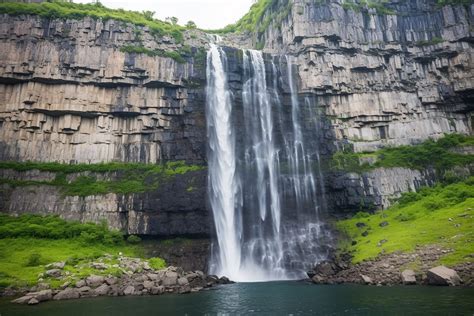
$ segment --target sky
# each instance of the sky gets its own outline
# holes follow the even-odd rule
[[[99,0],[104,5],[111,8],[121,8],[129,10],[140,11],[146,10],[155,11],[155,18],[163,20],[167,17],[173,16],[178,18],[178,23],[183,25],[190,20],[194,21],[198,27],[205,29],[218,29],[235,22],[245,14],[249,9],[254,0],[135,0],[131,1],[117,0]],[[72,0],[77,3],[86,3],[93,2],[92,0]]]

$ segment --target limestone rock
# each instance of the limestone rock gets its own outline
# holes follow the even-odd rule
[[[61,276],[62,275],[62,271],[59,269],[49,269],[51,270],[47,270],[45,273],[47,276],[57,278]]]
[[[54,262],[56,263],[52,263],[45,266],[48,269],[63,269],[65,265],[65,262]]]
[[[103,283],[104,283],[105,279],[103,276],[92,275],[88,277],[87,276],[86,281],[87,285],[93,288],[96,287],[97,287]]]
[[[127,286],[123,291],[123,293],[125,296],[134,295],[135,293],[135,288],[132,286],[131,285]]]
[[[107,284],[103,284],[101,285],[95,289],[94,290],[94,294],[99,295],[97,296],[102,296],[107,295],[110,289],[108,285]]]
[[[61,291],[55,295],[53,299],[56,300],[61,300],[76,299],[80,297],[79,290],[74,288],[66,288],[66,289]]]
[[[428,270],[427,275],[428,283],[431,285],[443,285],[456,286],[461,285],[462,281],[455,270],[450,269],[444,266],[439,266]]]
[[[165,291],[165,287],[163,286],[155,286],[151,288],[150,291],[151,294],[156,295],[163,294]]]
[[[162,284],[165,286],[167,286],[176,285],[178,280],[178,273],[171,271],[167,271],[164,276],[162,280]]]
[[[364,283],[368,285],[374,284],[373,283],[373,282],[371,278],[365,275],[361,274],[360,276]]]
[[[416,284],[416,276],[414,271],[413,270],[405,269],[401,274],[401,279],[403,284],[406,285],[412,285]]]

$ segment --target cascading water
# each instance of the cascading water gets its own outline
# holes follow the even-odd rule
[[[262,53],[254,50],[243,51],[243,71],[242,106],[233,105],[226,74],[227,58],[224,50],[213,44],[207,55],[207,118],[209,145],[209,198],[213,212],[217,239],[211,262],[210,273],[224,275],[235,281],[263,281],[304,278],[306,269],[325,256],[320,247],[323,231],[319,220],[323,191],[318,146],[306,147],[301,124],[302,115],[294,81],[291,60],[286,59],[291,108],[290,115],[286,115],[280,92],[278,78],[283,68],[272,61],[270,67],[266,67]],[[316,116],[311,112],[310,123],[315,124]],[[308,100],[304,107],[312,107]],[[319,177],[314,176],[315,170]]]

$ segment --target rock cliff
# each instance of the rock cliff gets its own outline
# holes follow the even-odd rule
[[[0,15],[0,160],[76,163],[123,162],[157,163],[179,160],[206,165],[205,62],[206,36],[200,31],[185,32],[184,45],[167,36],[156,37],[148,28],[112,20],[102,21],[87,17],[80,19],[51,19],[30,15],[10,16]],[[437,7],[434,0],[390,1],[387,5],[389,11],[380,12],[359,4],[358,10],[348,8],[344,0],[324,1],[276,1],[266,14],[266,21],[280,13],[261,33],[247,37],[225,36],[224,41],[229,47],[262,43],[266,61],[281,64],[287,62],[280,55],[289,54],[297,67],[297,83],[300,102],[318,114],[318,130],[315,135],[313,122],[304,121],[304,133],[319,142],[322,158],[328,160],[335,151],[348,147],[357,152],[372,151],[382,147],[417,143],[430,137],[437,138],[446,133],[472,133],[474,77],[473,64],[473,34],[474,5],[451,5]],[[11,213],[33,212],[46,214],[53,213],[71,219],[99,221],[105,219],[113,226],[132,234],[169,235],[208,235],[211,230],[206,194],[206,171],[199,171],[189,174],[179,175],[157,189],[144,193],[95,195],[83,197],[64,195],[59,188],[48,185],[13,186],[4,181],[0,193],[2,210]],[[362,201],[369,201],[377,207],[387,207],[392,197],[406,190],[433,183],[436,177],[429,171],[416,171],[401,168],[376,170],[364,175],[326,173],[326,189],[330,210],[358,211]],[[237,49],[227,48],[229,59],[229,83],[237,103],[242,85],[242,55]],[[52,180],[57,176],[43,172],[2,170],[1,179]],[[279,72],[280,78],[272,78],[272,69],[267,69],[269,80],[277,79],[284,107],[291,103],[284,71]],[[153,49],[186,51],[183,61],[145,53]],[[111,180],[121,176],[113,173],[92,175]],[[143,47],[145,54],[126,49],[130,46]]]

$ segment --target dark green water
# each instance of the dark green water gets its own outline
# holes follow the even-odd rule
[[[438,287],[375,287],[351,285],[318,286],[300,282],[272,282],[268,283],[245,283],[223,286],[216,289],[188,295],[171,295],[140,297],[108,297],[44,303],[36,306],[20,306],[11,304],[4,300],[0,302],[0,316],[19,315],[39,315],[46,316],[65,315],[69,316],[80,315],[148,315],[199,315],[234,314],[271,315],[426,315],[474,315],[474,289]]]

